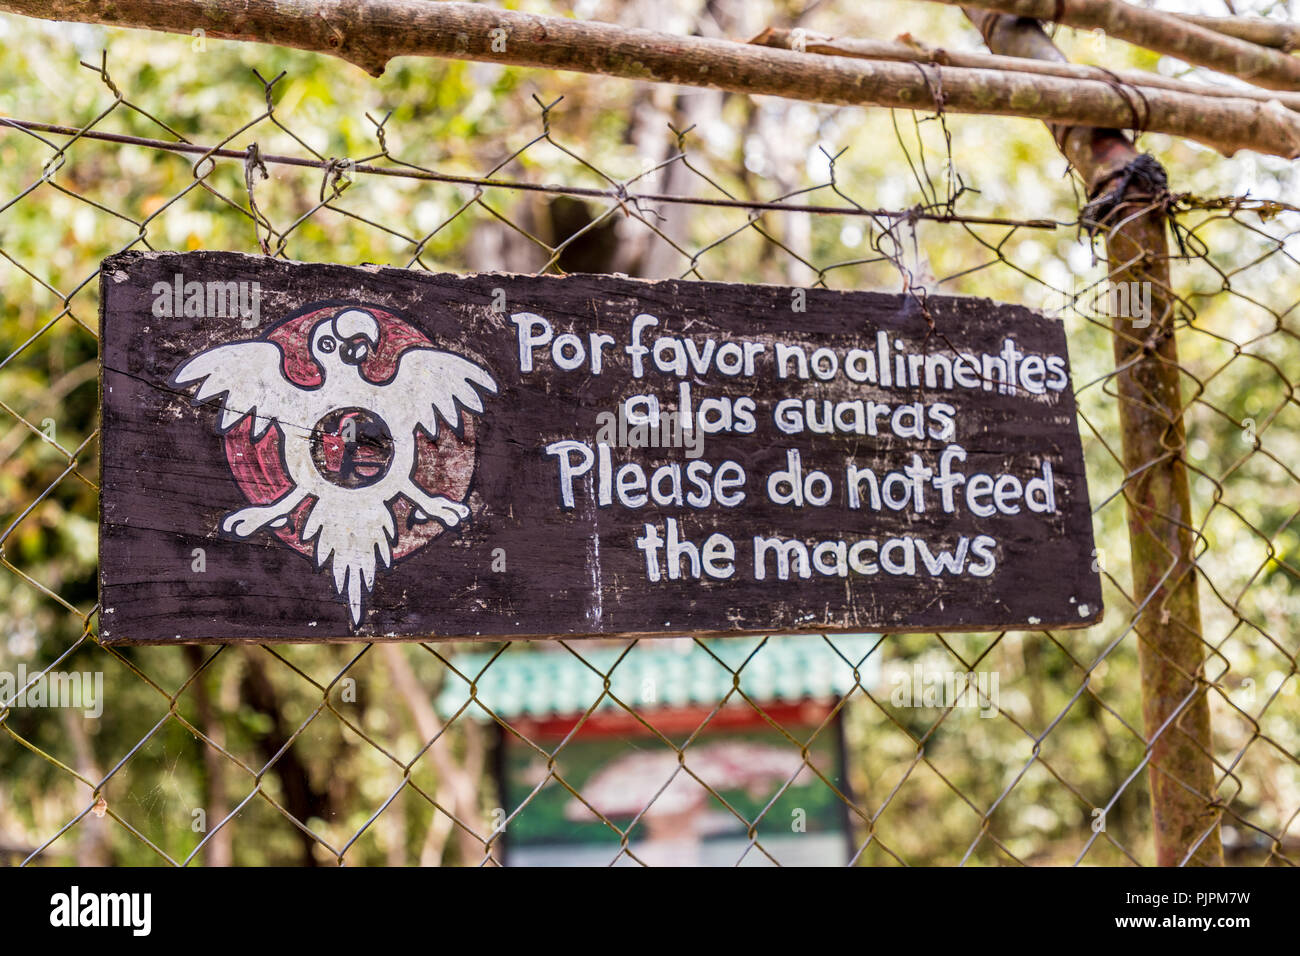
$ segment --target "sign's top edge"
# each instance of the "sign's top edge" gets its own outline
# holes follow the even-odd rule
[[[129,250],[106,257],[101,263],[101,275],[112,269],[125,269],[138,262],[183,259],[237,260],[251,264],[357,269],[377,276],[391,274],[418,281],[456,280],[467,281],[483,276],[555,282],[579,278],[612,281],[645,286],[676,284],[695,287],[734,288],[753,288],[783,290],[799,288],[820,296],[859,297],[894,299],[903,293],[869,289],[840,289],[814,288],[754,282],[732,282],[698,279],[652,279],[617,273],[568,273],[561,275],[542,273],[485,271],[465,273],[420,271],[372,263],[350,265],[343,263],[295,260],[229,250],[199,250],[187,251]],[[941,307],[962,308],[980,307],[991,308],[1060,324],[1062,319],[1022,304],[1000,301],[986,297],[945,293],[926,294],[925,302]]]

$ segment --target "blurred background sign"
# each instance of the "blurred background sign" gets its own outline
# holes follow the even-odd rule
[[[590,646],[581,657],[555,645],[510,655],[482,653],[454,655],[452,664],[476,685],[473,695],[462,680],[448,681],[436,702],[443,720],[461,716],[493,727],[496,741],[494,771],[504,808],[495,812],[496,824],[506,823],[497,858],[508,866],[605,865],[617,855],[617,864],[704,865],[843,865],[855,851],[848,817],[851,795],[844,764],[844,737],[839,702],[857,686],[874,693],[880,681],[879,635],[849,634],[823,639],[795,636],[698,641],[640,641],[634,654],[627,646]],[[748,850],[750,820],[757,820],[762,842]],[[628,834],[627,852],[618,854],[623,831]]]

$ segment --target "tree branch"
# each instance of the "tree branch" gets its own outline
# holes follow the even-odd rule
[[[1300,49],[1300,25],[1256,17],[1214,17],[1180,13],[1174,15],[1187,21],[1225,35],[1248,41],[1255,44],[1288,52]]]
[[[1218,32],[1179,16],[1132,5],[1122,0],[937,0],[952,5],[978,8],[1031,19],[1047,20],[1082,29],[1101,29],[1109,36],[1198,65],[1236,76],[1266,88],[1293,91],[1300,90],[1300,60],[1285,53]]]
[[[463,762],[457,760],[444,727],[401,647],[393,643],[381,643],[380,650],[398,695],[404,703],[421,741],[429,745],[426,752],[437,774],[437,798],[444,811],[434,810],[429,832],[435,843],[443,844],[451,834],[457,838],[460,864],[470,865],[482,859],[486,852],[484,844],[467,826],[482,826],[483,822],[478,804],[478,781],[481,774],[481,753],[467,752]]]
[[[1018,116],[1076,125],[1123,127],[1139,122],[1147,130],[1192,138],[1229,155],[1242,148],[1293,158],[1300,155],[1300,117],[1278,104],[1208,99],[1167,90],[1149,89],[1138,120],[1131,102],[1108,83],[984,70],[833,58],[730,41],[671,35],[607,24],[499,10],[476,4],[412,0],[243,0],[238,4],[197,0],[0,0],[0,10],[49,19],[63,19],[188,34],[201,28],[209,38],[253,40],[335,55],[378,75],[392,56],[430,56],[584,72],[842,105],[866,105],[926,111]]]
[[[863,59],[929,63],[936,65],[1030,73],[1071,79],[1121,83],[1138,89],[1157,88],[1198,96],[1228,99],[1246,99],[1261,102],[1277,101],[1293,111],[1300,111],[1300,93],[1214,86],[1186,81],[1137,70],[1112,70],[1067,62],[1050,62],[1018,57],[976,52],[954,51],[922,44],[909,36],[892,41],[838,37],[807,31],[800,33],[787,29],[769,27],[749,42],[766,46]]]

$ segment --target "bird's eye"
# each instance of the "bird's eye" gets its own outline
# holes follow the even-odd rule
[[[335,350],[336,344],[335,339],[326,335],[319,341],[319,347],[322,352],[331,353]]]

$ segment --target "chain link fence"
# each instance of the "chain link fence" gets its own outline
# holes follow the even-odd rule
[[[1173,193],[1152,199],[1168,212],[1186,445],[1165,441],[1164,455],[1186,463],[1193,513],[1163,517],[1191,530],[1195,559],[1188,571],[1199,586],[1204,666],[1164,727],[1143,730],[1138,625],[1154,594],[1134,592],[1126,509],[1145,468],[1125,467],[1116,383],[1111,344],[1117,310],[1144,341],[1143,288],[1118,299],[1092,237],[1065,219],[963,215],[975,192],[943,116],[889,115],[888,165],[916,202],[891,211],[866,204],[834,148],[818,149],[813,184],[769,135],[765,156],[723,163],[707,137],[761,141],[769,105],[703,130],[661,126],[613,161],[588,147],[593,120],[563,102],[513,95],[515,118],[480,149],[478,170],[446,172],[414,122],[367,116],[373,149],[344,158],[317,147],[331,118],[304,106],[291,77],[251,78],[245,92],[265,104],[243,124],[218,130],[154,91],[121,89],[104,61],[83,64],[96,84],[92,119],[62,127],[28,115],[0,119],[0,487],[3,641],[0,658],[0,856],[29,864],[494,864],[525,861],[564,827],[582,835],[582,862],[656,863],[675,842],[714,845],[711,863],[1148,865],[1154,861],[1148,773],[1152,747],[1199,694],[1210,699],[1214,790],[1197,793],[1232,865],[1293,865],[1300,860],[1300,717],[1296,696],[1300,606],[1300,402],[1290,378],[1300,366],[1300,210],[1277,202]],[[639,275],[991,296],[1059,313],[1069,337],[1107,610],[1103,624],[1082,631],[794,637],[820,676],[786,692],[774,687],[792,640],[561,641],[551,644],[104,648],[97,643],[97,268],[102,257],[123,250],[218,248],[291,258],[445,271],[608,271]],[[718,735],[744,727],[744,785],[719,768]],[[42,707],[74,675],[85,680],[80,707]],[[569,700],[519,703],[562,672]],[[631,754],[641,761],[611,784],[598,767]],[[837,849],[804,852],[818,829],[836,834]],[[698,679],[688,699],[676,699],[686,659]],[[310,116],[300,124],[284,96]]]

